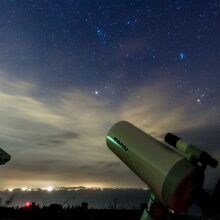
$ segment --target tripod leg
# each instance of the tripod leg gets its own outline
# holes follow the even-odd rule
[[[169,211],[168,211],[167,207],[166,207],[151,193],[150,199],[149,199],[147,207],[145,208],[140,220],[167,220],[168,218]]]
[[[141,220],[154,220],[150,215],[146,209],[147,208],[145,208],[143,213],[140,219]]]
[[[213,211],[213,213],[218,214],[220,214],[220,179],[219,179],[212,194]]]

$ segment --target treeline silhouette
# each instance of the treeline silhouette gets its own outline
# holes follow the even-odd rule
[[[141,210],[111,209],[88,209],[88,203],[82,203],[81,206],[68,207],[64,207],[59,204],[53,204],[46,206],[41,207],[33,203],[28,207],[0,207],[0,219],[3,220],[42,220],[47,219],[58,220],[82,220],[86,219],[91,220],[102,220],[107,219],[105,220],[111,219],[115,220],[118,219],[135,220],[139,220],[141,214]]]
[[[106,220],[118,220],[116,219],[124,220],[122,219],[131,220],[139,220],[145,206],[145,204],[141,204],[140,210],[134,209],[117,209],[116,207],[112,207],[112,209],[100,209],[88,208],[88,203],[84,202],[80,205],[73,206],[69,206],[65,207],[60,204],[53,204],[46,206],[41,207],[33,202],[28,204],[28,206],[20,207],[10,207],[0,206],[0,219],[3,220],[46,220],[50,219],[55,220]],[[174,215],[170,218],[173,220],[182,220],[186,219],[193,220],[200,220],[203,218],[197,217],[187,217],[183,215]]]
[[[3,202],[2,198],[0,198],[0,220],[46,220],[50,219],[55,220],[106,220],[118,220],[116,219],[124,220],[122,219],[131,220],[139,220],[147,204],[143,203],[140,204],[140,209],[126,209],[122,206],[118,206],[117,201],[119,199],[115,198],[113,203],[109,203],[109,208],[101,209],[89,208],[89,204],[86,202],[82,202],[81,205],[77,205],[77,204],[70,206],[67,199],[63,204],[51,204],[48,206],[41,206],[33,202],[28,202],[22,207],[9,207],[11,206],[15,196],[13,193],[9,198]],[[170,220],[220,220],[219,214],[215,216],[206,216],[206,218],[197,216],[188,216],[184,214],[178,215],[170,214]],[[214,204],[216,204],[218,208],[216,213],[220,213],[218,200],[214,199]]]

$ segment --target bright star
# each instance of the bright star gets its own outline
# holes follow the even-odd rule
[[[97,90],[93,93],[96,95],[100,94],[99,93]]]
[[[179,57],[181,60],[185,59],[186,56],[185,55],[182,51],[180,54],[179,52]]]
[[[100,35],[101,35],[102,31],[98,28],[97,29],[97,34]]]

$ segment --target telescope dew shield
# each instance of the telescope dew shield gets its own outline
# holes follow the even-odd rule
[[[188,161],[184,156],[158,141],[138,128],[126,121],[121,121],[112,126],[106,137],[107,146],[135,173],[150,187],[153,193],[161,202],[169,208],[175,211],[184,211],[191,203],[192,192],[195,186],[202,185],[203,178],[201,178],[201,173],[198,167]]]

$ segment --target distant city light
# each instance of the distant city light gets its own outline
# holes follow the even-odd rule
[[[48,192],[50,192],[54,190],[55,189],[51,186],[50,185],[47,189]]]
[[[22,191],[26,191],[27,189],[28,188],[24,187],[23,186]]]
[[[10,188],[11,189],[7,189],[11,192],[14,190]]]

